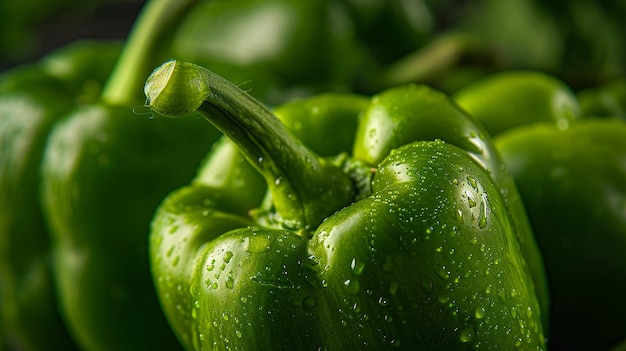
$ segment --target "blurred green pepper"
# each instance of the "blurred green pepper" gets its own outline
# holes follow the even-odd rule
[[[626,292],[626,193],[626,125],[622,120],[605,119],[601,120],[581,120],[562,131],[548,124],[517,128],[496,138],[496,144],[517,182],[542,251],[552,294],[552,302],[549,346],[554,349],[571,349],[604,350],[626,337],[626,304],[620,302]]]
[[[310,95],[315,92],[330,90],[350,90],[356,77],[369,59],[354,34],[354,24],[347,11],[334,0],[233,0],[229,1],[206,1],[190,14],[175,34],[173,50],[173,57],[202,64],[238,84],[257,98],[271,105],[275,105],[293,96]]]
[[[19,61],[32,54],[37,44],[36,28],[39,23],[45,20],[54,14],[72,4],[74,0],[43,1],[41,0],[25,0],[23,1],[6,1],[0,2],[0,63]]]
[[[581,106],[584,115],[592,117],[617,117],[626,120],[626,78],[622,77],[594,86],[578,91],[577,96]]]
[[[355,25],[356,36],[363,45],[366,53],[382,66],[395,61],[417,49],[429,41],[434,34],[437,27],[437,18],[432,9],[433,5],[429,0],[341,0],[345,4]]]
[[[93,103],[76,109],[55,124],[49,135],[41,165],[43,210],[52,233],[54,272],[62,314],[73,336],[82,350],[180,350],[180,345],[166,322],[157,299],[150,273],[147,252],[148,229],[151,215],[163,196],[190,178],[206,150],[219,135],[216,129],[196,129],[193,116],[182,120],[154,119],[135,113],[135,109],[142,106],[141,88],[152,62],[167,57],[168,38],[165,34],[177,26],[184,15],[193,8],[194,1],[156,0],[148,3],[140,16],[113,72],[101,93]]]
[[[0,295],[2,303],[2,334],[6,334],[9,349],[26,350],[75,349],[74,345],[65,328],[58,311],[51,267],[51,249],[47,230],[39,204],[39,167],[48,133],[64,113],[95,99],[103,82],[110,72],[121,47],[120,43],[94,42],[85,41],[72,44],[49,54],[38,62],[14,68],[0,76],[0,272],[1,276]]]
[[[560,128],[565,128],[573,121],[581,117],[581,108],[575,94],[565,83],[551,75],[536,71],[524,70],[506,71],[493,74],[473,82],[453,94],[455,101],[466,111],[484,125],[491,135],[495,136],[507,130],[533,123],[546,122],[554,124]]]

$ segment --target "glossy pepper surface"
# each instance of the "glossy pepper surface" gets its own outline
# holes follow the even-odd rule
[[[520,244],[516,225],[503,195],[502,172],[488,167],[500,164],[480,129],[443,94],[420,86],[399,87],[382,93],[366,103],[361,97],[337,97],[338,113],[327,105],[312,103],[310,109],[276,109],[287,125],[321,125],[343,119],[336,131],[356,130],[353,136],[340,132],[326,140],[323,135],[306,147],[264,106],[222,78],[196,65],[170,60],[155,70],[144,87],[150,107],[157,113],[174,116],[196,109],[238,145],[225,141],[216,146],[191,186],[173,192],[158,209],[153,224],[150,247],[153,274],[168,320],[187,349],[381,349],[393,346],[409,349],[466,349],[477,347],[544,349],[540,304],[532,277],[541,277],[542,271],[532,274]],[[419,125],[422,118],[440,121],[443,127],[418,132],[406,127]],[[331,157],[319,157],[315,151],[321,144],[329,144]],[[313,128],[293,128],[295,135],[305,135]],[[348,98],[356,99],[351,111],[345,103]],[[385,125],[400,127],[393,134]],[[352,145],[352,156],[342,147]],[[422,115],[411,109],[422,106]]]
[[[56,122],[67,112],[96,98],[102,83],[108,75],[119,52],[121,44],[112,42],[85,41],[74,43],[53,52],[36,62],[15,68],[0,77],[0,282],[2,333],[6,333],[7,343],[11,349],[25,350],[74,349],[74,344],[65,328],[58,311],[51,266],[52,256],[49,235],[39,203],[39,168],[48,133]]]
[[[586,98],[582,109],[572,90],[557,79],[538,72],[498,73],[482,81],[468,86],[455,95],[463,98],[458,102],[489,128],[493,119],[482,112],[489,111],[491,116],[500,115],[503,121],[496,123],[510,125],[495,136],[495,144],[507,164],[518,185],[540,248],[543,253],[551,294],[549,346],[554,349],[575,349],[606,350],[626,337],[625,305],[619,302],[626,289],[626,262],[623,254],[626,250],[626,213],[623,208],[626,201],[626,126],[619,113],[619,82],[614,93],[608,89],[609,85],[577,94]],[[552,88],[543,90],[542,94],[527,94],[529,88],[542,85],[546,88],[549,81]],[[525,109],[511,109],[512,105],[529,107]]]

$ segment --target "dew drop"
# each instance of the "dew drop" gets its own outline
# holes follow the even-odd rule
[[[308,296],[304,298],[302,303],[303,309],[307,310],[311,310],[312,308],[316,307],[317,303],[317,299],[311,296]]]
[[[528,307],[526,313],[526,314],[529,319],[533,317],[532,316],[533,312],[531,307]]]
[[[438,276],[443,279],[445,280],[449,279],[450,275],[450,273],[447,268],[448,267],[443,266],[436,269],[435,270]]]
[[[504,302],[506,299],[506,292],[505,294],[504,290],[499,290],[501,291],[498,291],[497,295],[500,300],[500,301]]]
[[[357,260],[358,259],[354,258],[353,259],[351,262],[351,268],[356,275],[361,275],[365,267],[365,263]]]
[[[475,332],[472,324],[461,331],[459,338],[461,342],[466,343],[472,342],[474,338]]]
[[[389,289],[389,293],[393,296],[395,296],[398,290],[399,285],[398,281],[392,281],[390,284]]]
[[[462,224],[463,222],[463,213],[461,209],[457,209],[456,212],[456,218],[458,222]]]
[[[486,208],[485,201],[481,201],[480,206],[478,222],[478,225],[480,229],[484,229],[487,225],[487,212]]]
[[[210,263],[206,266],[206,270],[210,272],[211,271],[215,268],[214,260],[212,260],[211,263]]]
[[[469,184],[476,190],[478,190],[478,184],[475,178],[471,177],[472,176],[467,176],[466,178]]]
[[[473,208],[477,206],[477,202],[476,201],[471,194],[467,193],[466,192],[467,197],[468,205],[470,208]]]
[[[480,319],[484,318],[485,314],[486,311],[484,307],[480,306],[475,309],[474,315],[476,319]]]
[[[381,296],[378,300],[378,304],[382,307],[387,307],[389,304],[389,300],[386,298]]]
[[[344,284],[347,288],[349,293],[354,294],[358,294],[360,290],[360,284],[357,280],[351,279],[347,279],[349,280],[344,281]]]
[[[226,251],[223,257],[223,261],[226,263],[229,263],[233,256],[233,253],[231,251]]]
[[[232,289],[234,285],[234,281],[232,277],[230,275],[228,278],[227,276],[226,283],[226,287],[230,289]]]

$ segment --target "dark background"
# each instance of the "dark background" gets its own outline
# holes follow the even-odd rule
[[[81,1],[71,0],[2,0],[0,4],[0,72],[19,64],[36,60],[46,53],[65,44],[81,38],[100,39],[124,39],[128,34],[133,23],[146,0],[85,0]]]

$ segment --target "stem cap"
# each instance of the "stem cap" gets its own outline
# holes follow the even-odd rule
[[[173,60],[169,60],[164,63],[155,69],[148,78],[144,88],[144,92],[147,98],[146,102],[146,106],[159,114],[175,117],[196,111],[205,100],[210,91],[210,88],[204,76],[204,70],[195,64]],[[191,69],[196,71],[192,74],[188,73]],[[190,80],[189,77],[196,77]]]

